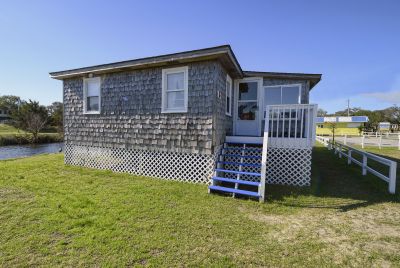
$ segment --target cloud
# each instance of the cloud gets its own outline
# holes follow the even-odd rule
[[[400,102],[400,89],[398,90],[391,91],[385,92],[377,92],[365,93],[361,94],[363,97],[375,99],[375,100],[385,102],[389,104],[399,104]]]

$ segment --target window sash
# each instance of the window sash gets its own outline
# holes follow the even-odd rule
[[[88,78],[84,79],[84,114],[98,114],[100,113],[101,105],[101,81],[100,77],[95,77],[93,78]]]
[[[232,114],[232,80],[229,75],[227,75],[226,80],[226,98],[225,113],[226,115],[231,116]]]
[[[164,113],[172,112],[173,113],[187,112],[188,98],[188,68],[187,66],[181,67],[165,69],[162,70],[162,103],[161,112]],[[178,84],[175,89],[173,85],[169,84],[169,78],[171,74],[179,74],[181,77],[177,76],[173,79],[184,79],[182,80],[176,80]]]

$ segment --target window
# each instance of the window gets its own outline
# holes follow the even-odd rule
[[[100,113],[101,101],[101,89],[100,91],[101,83],[101,78],[99,77],[93,77],[95,78],[90,78],[84,79],[84,113],[87,114],[98,114]]]
[[[258,84],[257,82],[240,82],[239,85],[238,108],[238,119],[241,120],[252,120],[252,121],[256,120],[256,113],[258,108],[257,104],[258,102],[257,98]]]
[[[226,115],[231,116],[232,114],[232,80],[229,75],[227,75],[226,80]]]
[[[188,66],[175,68],[165,69],[162,70],[162,113],[178,113],[187,112],[188,96]]]
[[[265,87],[265,97],[264,95],[265,103],[266,105],[287,104],[299,104],[300,102],[300,85],[284,85],[282,86],[271,86]]]

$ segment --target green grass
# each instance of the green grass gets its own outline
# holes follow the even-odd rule
[[[0,146],[8,145],[27,144],[32,143],[33,137],[31,134],[7,124],[0,124]],[[62,142],[64,137],[58,133],[54,132],[56,128],[51,127],[47,129],[44,129],[40,134],[39,132],[37,143],[41,143]]]
[[[387,195],[386,184],[372,176],[361,176],[358,167],[348,165],[323,147],[316,147],[313,154],[313,180],[312,187],[267,186],[267,201],[264,205],[252,200],[231,198],[219,195],[207,195],[207,186],[154,179],[63,165],[63,154],[45,155],[16,160],[0,161],[0,266],[206,266],[232,266],[309,267],[352,266],[368,267],[373,266],[400,266],[400,195]]]
[[[14,127],[10,125],[6,124],[0,124],[0,135],[4,135],[17,134],[24,134],[25,132]]]

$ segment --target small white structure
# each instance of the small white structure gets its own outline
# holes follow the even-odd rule
[[[378,127],[378,131],[381,132],[388,132],[390,131],[391,123],[389,122],[379,122]]]

